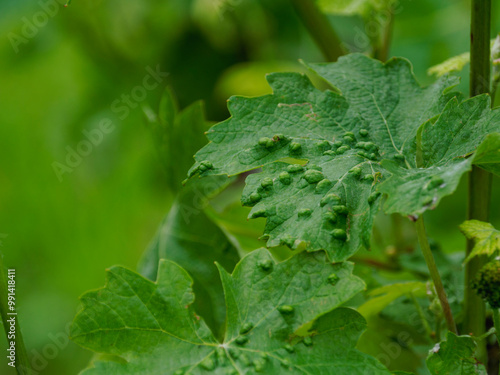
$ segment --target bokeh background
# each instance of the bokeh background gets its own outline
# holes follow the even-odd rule
[[[77,374],[88,362],[92,354],[67,341],[67,327],[78,309],[78,296],[85,291],[103,285],[105,268],[118,263],[134,269],[171,204],[176,188],[157,148],[157,141],[142,112],[148,106],[156,112],[163,89],[170,85],[182,109],[197,100],[204,100],[207,119],[218,122],[227,117],[226,100],[231,94],[258,95],[269,92],[265,79],[265,72],[303,70],[297,60],[326,61],[295,14],[288,0],[85,0],[76,0],[67,8],[55,0],[27,1],[3,0],[0,4],[0,125],[0,231],[5,264],[17,270],[19,312],[28,352],[42,369],[39,374]],[[391,55],[409,58],[420,82],[427,85],[434,79],[427,74],[428,67],[469,50],[469,2],[464,0],[401,0],[395,20]],[[437,211],[429,214],[428,230],[431,236],[440,242],[445,252],[463,251],[464,242],[456,226],[465,218],[465,180],[456,194],[444,200]],[[98,127],[103,119],[110,119],[113,129],[69,170],[58,176],[53,163],[64,163],[69,149],[75,150],[88,132]],[[366,50],[366,27],[358,16],[329,16],[341,39],[356,51]],[[140,90],[149,68],[168,73],[153,89]],[[492,32],[500,32],[500,5],[495,3]],[[468,93],[468,70],[466,66],[459,90]],[[378,236],[391,236],[382,217]],[[0,374],[14,374],[2,358],[0,365]],[[493,207],[493,220],[497,225],[500,215]],[[0,334],[0,347],[4,347],[4,337]]]

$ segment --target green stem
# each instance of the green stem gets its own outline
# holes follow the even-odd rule
[[[442,281],[433,256],[430,248],[425,229],[424,221],[421,215],[416,222],[416,229],[421,249],[432,279],[441,305],[448,330],[454,333],[458,334],[450,306],[443,286]]]
[[[387,10],[388,19],[386,20],[381,32],[372,43],[373,47],[374,57],[379,60],[384,62],[388,59],[389,55],[391,41],[392,37],[392,33],[394,22],[394,11],[392,7]]]
[[[492,308],[493,316],[493,320],[497,338],[497,340],[500,344],[500,310],[496,308]]]
[[[298,16],[320,49],[327,60],[334,62],[341,56],[346,54],[341,42],[326,16],[317,6],[314,0],[290,0]]]
[[[490,82],[490,26],[491,0],[471,0],[471,48],[470,77],[470,97],[489,92]],[[476,257],[466,264],[465,271],[464,316],[463,331],[474,336],[481,336],[485,331],[485,305],[481,298],[470,288],[471,281],[482,266],[484,262],[480,257]],[[491,174],[473,165],[473,170],[469,174],[468,209],[467,216],[468,220],[474,219],[488,222],[491,193]],[[486,350],[485,343],[481,343],[478,347],[477,356],[480,361],[486,363]],[[466,249],[466,257],[470,254],[474,246],[474,241],[468,239]]]
[[[10,332],[9,330],[10,324],[8,320],[15,316],[15,356],[16,358],[15,363],[17,374],[22,375],[31,375],[32,373],[31,367],[21,332],[17,315],[8,315],[9,310],[8,307],[8,294],[7,277],[4,271],[3,257],[0,251],[0,313],[6,335],[7,337]],[[8,338],[7,342],[14,341],[9,339]]]

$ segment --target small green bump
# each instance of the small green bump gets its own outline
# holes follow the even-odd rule
[[[343,144],[343,142],[341,141],[336,141],[332,144],[336,147],[341,147]]]
[[[300,209],[298,212],[298,217],[303,218],[310,217],[312,213],[313,212],[309,209]]]
[[[285,185],[289,185],[291,183],[292,179],[289,173],[285,171],[284,171],[279,174],[279,179],[281,183]]]
[[[321,150],[325,150],[330,148],[330,143],[328,141],[324,140],[319,142],[315,145]]]
[[[285,140],[285,136],[282,134],[277,134],[273,136],[273,141],[278,142],[282,140]]]
[[[258,262],[258,265],[262,270],[267,271],[271,270],[273,266],[273,261],[269,259],[265,259]]]
[[[282,236],[280,240],[280,244],[288,246],[290,248],[292,248],[295,242],[295,238],[294,238],[287,234],[286,234]]]
[[[286,359],[282,359],[281,364],[282,366],[286,367],[290,367],[291,365],[290,361]]]
[[[357,152],[357,155],[362,156],[360,157],[368,158],[368,154],[364,151],[361,151]]]
[[[223,360],[226,358],[225,350],[223,348],[219,347],[216,350],[216,354],[218,359]]]
[[[373,182],[374,180],[374,175],[372,174],[365,174],[362,179],[365,181]]]
[[[213,169],[213,165],[212,162],[211,162],[207,160],[200,162],[200,167],[204,166],[207,169]]]
[[[401,154],[395,154],[394,157],[395,160],[399,161],[403,161],[405,160],[405,156]]]
[[[249,198],[252,203],[256,203],[261,200],[262,197],[261,196],[259,193],[253,192],[255,193],[250,194]]]
[[[341,229],[334,229],[332,232],[332,236],[337,239],[345,241],[347,237],[346,232],[345,230]]]
[[[261,182],[261,184],[262,188],[266,189],[272,186],[273,184],[273,180],[271,178],[267,177],[265,177]]]
[[[355,144],[355,148],[364,149],[365,147],[366,142],[358,142]]]
[[[266,210],[264,209],[259,209],[251,213],[251,218],[257,218],[266,217]]]
[[[241,353],[240,349],[232,347],[233,348],[229,348],[229,354],[230,354],[232,358],[237,359],[240,357]]]
[[[378,146],[376,145],[372,142],[365,142],[364,147],[365,150],[370,151],[374,151],[378,150]]]
[[[229,369],[226,371],[226,375],[238,375],[238,373],[236,369]]]
[[[290,151],[294,153],[299,153],[301,151],[302,147],[302,145],[300,143],[296,142],[292,142],[289,147]]]
[[[184,370],[179,370],[175,371],[174,375],[183,375],[185,374]]]
[[[373,192],[369,195],[368,199],[368,203],[372,203],[381,195],[380,192]]]
[[[311,336],[307,336],[303,338],[305,339],[301,341],[303,342],[305,346],[312,346],[313,342],[312,338]]]
[[[302,165],[298,164],[292,164],[294,165],[290,165],[287,167],[287,171],[291,173],[297,173],[303,171],[304,167]]]
[[[327,156],[327,155],[330,156],[335,156],[336,154],[336,152],[332,150],[328,150],[322,153],[324,154],[322,155]]]
[[[290,315],[294,313],[294,307],[289,305],[283,305],[278,307],[278,310],[281,314]]]
[[[254,324],[250,322],[246,322],[248,323],[244,323],[239,332],[241,334],[239,335],[244,335],[251,331],[254,327]]]
[[[423,201],[423,205],[426,206],[431,205],[433,203],[434,199],[433,197],[426,197]]]
[[[275,142],[271,139],[270,138],[267,142],[265,147],[268,149],[270,149],[274,147],[275,146]]]
[[[265,360],[268,359],[269,356],[268,355],[266,352],[260,352],[260,357]]]
[[[306,171],[304,175],[304,179],[310,184],[314,184],[324,179],[324,177],[323,173],[314,169],[310,169]]]
[[[248,337],[246,336],[238,336],[235,340],[236,344],[241,346],[246,344],[248,341]]]
[[[294,347],[292,345],[288,344],[287,343],[284,347],[285,350],[290,353],[294,353],[295,351]]]
[[[266,362],[262,360],[254,360],[253,363],[254,367],[256,372],[263,372]]]
[[[344,205],[336,205],[332,207],[332,209],[335,213],[340,214],[348,214],[348,208]]]
[[[317,184],[316,189],[315,188],[316,193],[320,193],[325,192],[330,189],[331,185],[332,187],[332,183],[331,181],[327,179],[323,179]]]
[[[357,167],[354,167],[349,170],[349,173],[356,177],[360,177],[362,172],[361,168]]]
[[[353,137],[355,137],[354,133],[350,132],[346,132],[344,133],[344,137],[347,136],[355,138]]]
[[[368,155],[368,159],[375,161],[377,159],[377,155],[375,153],[371,153]]]
[[[272,139],[271,139],[267,137],[263,137],[261,138],[260,138],[258,142],[260,146],[264,147],[268,147],[267,146],[270,140],[272,143]]]
[[[200,363],[201,367],[208,371],[211,371],[215,369],[216,365],[213,359],[211,358],[207,358]]]
[[[340,279],[338,275],[334,273],[330,275],[329,275],[327,279],[328,283],[333,284],[331,285],[336,285],[336,284],[339,280]]]
[[[425,186],[425,190],[430,190],[439,187],[444,184],[444,180],[439,176],[433,176],[430,180]]]
[[[246,366],[251,366],[252,363],[251,362],[246,354],[241,354],[240,358],[239,358],[242,363]]]
[[[345,145],[340,147],[336,150],[337,155],[338,154],[342,154],[349,150],[350,148],[349,146]]]
[[[341,202],[341,200],[339,196],[333,193],[330,193],[321,199],[320,204],[321,208],[322,207],[330,203],[335,204],[337,204]]]
[[[368,136],[369,132],[368,134],[368,130],[364,129],[360,129],[359,132],[360,135],[364,137]]]
[[[355,141],[355,138],[351,136],[345,136],[344,135],[343,140],[346,142],[350,143]]]
[[[334,212],[328,211],[327,211],[323,213],[322,217],[323,217],[325,221],[332,223],[335,223],[337,220],[337,216]]]

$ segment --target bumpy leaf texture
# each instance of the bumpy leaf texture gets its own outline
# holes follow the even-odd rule
[[[231,118],[212,127],[208,133],[209,143],[195,155],[196,161],[188,175],[236,174],[259,168],[263,171],[248,177],[242,200],[245,205],[254,206],[250,216],[267,218],[264,236],[268,246],[287,245],[293,249],[306,247],[308,251],[325,249],[332,261],[344,261],[362,246],[368,247],[374,216],[380,208],[380,193],[386,194],[385,212],[416,216],[436,206],[440,199],[454,191],[462,175],[469,170],[475,159],[471,155],[479,145],[482,149],[483,162],[477,164],[494,172],[498,170],[499,153],[497,137],[481,144],[487,134],[500,131],[500,112],[489,110],[489,97],[481,96],[460,103],[456,93],[451,91],[457,80],[444,76],[431,86],[423,88],[416,81],[409,62],[398,57],[384,64],[360,54],[353,54],[341,58],[335,63],[309,65],[310,69],[326,80],[335,90],[320,91],[314,87],[305,75],[290,73],[269,74],[267,78],[274,94],[255,98],[233,97],[228,102]]]
[[[337,308],[364,288],[364,282],[352,274],[353,265],[349,263],[333,264],[325,261],[325,254],[302,253],[282,263],[275,263],[267,250],[261,249],[253,252],[241,260],[231,275],[219,267],[226,298],[227,318],[226,334],[223,342],[218,342],[205,324],[192,308],[193,299],[192,280],[185,270],[171,261],[161,260],[156,283],[119,266],[108,270],[106,287],[82,296],[83,310],[76,316],[71,333],[73,340],[85,347],[102,354],[83,374],[123,375],[218,374],[283,374],[333,374],[337,375],[390,374],[377,360],[355,349],[356,341],[367,325],[360,314],[349,308]]]

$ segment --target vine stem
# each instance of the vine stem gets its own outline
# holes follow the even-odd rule
[[[346,52],[342,45],[341,41],[330,23],[327,17],[317,6],[314,0],[290,0],[298,16],[322,52],[324,56],[328,61],[335,62],[341,56],[346,54]]]
[[[451,310],[442,281],[433,256],[430,247],[427,237],[424,222],[422,214],[416,221],[416,227],[418,238],[423,255],[430,273],[431,278],[433,282],[441,305],[448,330],[458,335],[458,333]]]
[[[471,0],[471,37],[470,86],[470,97],[490,92],[490,28],[491,0]],[[483,301],[470,286],[471,281],[485,262],[481,257],[475,257],[465,265],[464,316],[463,329],[465,333],[480,337],[485,331],[485,317],[486,309]],[[467,216],[468,220],[474,219],[488,222],[491,193],[491,174],[473,165],[472,170],[469,174],[468,191],[468,208]],[[486,347],[482,342],[478,347],[477,356],[480,361],[486,363]],[[467,239],[466,256],[470,254],[474,246],[474,241]]]
[[[16,369],[18,375],[31,375],[32,373],[31,366],[28,357],[18,320],[17,314],[15,317],[15,345],[16,359],[15,363]],[[8,291],[6,275],[4,271],[4,266],[2,253],[0,251],[0,313],[2,320],[5,333],[8,338],[9,332],[10,323],[8,321],[9,317],[8,312]],[[7,339],[7,343],[12,340]]]

